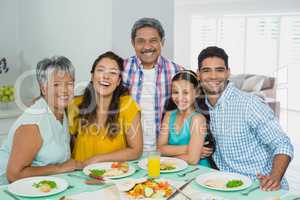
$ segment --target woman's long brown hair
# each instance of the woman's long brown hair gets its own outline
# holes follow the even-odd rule
[[[106,118],[105,126],[107,129],[107,134],[110,138],[114,138],[116,136],[120,129],[118,122],[119,113],[120,109],[120,97],[124,95],[128,95],[129,93],[127,88],[123,85],[122,80],[123,64],[123,60],[121,57],[110,51],[100,55],[93,63],[91,73],[93,74],[97,65],[102,58],[107,58],[111,59],[117,62],[120,72],[120,76],[121,80],[119,84],[113,93],[111,101],[109,106],[107,120]],[[98,117],[96,113],[97,109],[96,94],[92,81],[91,81],[85,89],[84,91],[82,103],[79,106],[79,115],[81,126],[92,125],[90,124],[95,123],[95,119]]]

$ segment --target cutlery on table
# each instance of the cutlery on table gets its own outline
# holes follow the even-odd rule
[[[196,171],[200,169],[199,168],[195,168],[191,170],[183,173],[177,174],[177,176],[182,177],[186,176],[188,174]]]
[[[166,199],[169,200],[173,199],[176,195],[178,195],[179,193],[182,194],[186,199],[191,200],[193,199],[187,195],[183,192],[183,189],[188,186],[191,182],[195,180],[196,177],[193,178],[189,180],[180,187],[178,188],[172,187],[175,188],[175,192],[170,196]]]
[[[258,185],[254,187],[247,190],[241,192],[242,195],[246,196],[250,195],[248,194],[260,188],[260,186]]]
[[[132,160],[134,161],[130,161],[130,163],[135,164],[136,164],[141,160]]]
[[[72,177],[78,178],[81,179],[86,180],[89,178],[86,176],[74,174],[67,174],[67,176]]]
[[[88,185],[102,185],[106,184],[105,180],[103,179],[104,180],[96,179],[93,178],[91,179],[84,180],[86,181],[84,183]]]
[[[4,192],[5,193],[15,200],[20,200],[17,196],[7,190],[3,190]]]
[[[84,183],[90,185],[102,185],[106,183],[104,179],[102,178],[104,177],[98,177],[88,176],[90,177],[74,174],[68,174],[68,176],[81,179],[84,180],[85,180]]]

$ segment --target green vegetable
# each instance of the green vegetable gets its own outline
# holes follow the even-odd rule
[[[241,180],[231,180],[227,182],[226,185],[227,188],[233,188],[241,186],[244,184]]]
[[[103,176],[103,175],[106,171],[106,170],[92,169],[90,171],[92,176],[98,177]]]
[[[170,166],[163,166],[162,168],[161,166],[161,170],[171,170],[176,169],[176,167]]]
[[[154,192],[152,188],[146,187],[145,187],[144,191],[145,197],[151,197],[151,196]]]
[[[34,182],[33,187],[38,188],[39,188],[43,185],[47,185],[52,189],[57,188],[57,185],[55,181],[45,180],[43,180],[37,183],[35,183]]]

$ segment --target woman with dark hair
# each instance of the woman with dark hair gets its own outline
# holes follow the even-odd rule
[[[106,52],[98,57],[94,62],[91,72],[91,80],[84,92],[83,96],[76,97],[69,107],[69,132],[75,136],[74,148],[71,156],[76,160],[83,161],[87,164],[108,161],[122,161],[131,160],[139,158],[142,153],[143,145],[140,116],[140,109],[137,104],[128,94],[128,90],[123,86],[121,74],[123,70],[123,59],[112,52]]]
[[[198,164],[209,167],[216,167],[211,157],[207,159],[201,159],[201,152],[205,143],[208,138],[212,140],[211,134],[207,131],[206,118],[200,113],[195,111],[198,110],[197,94],[198,84],[197,76],[192,70],[183,70],[176,74],[172,79],[172,87],[171,98],[166,102],[165,109],[166,111],[159,139],[158,146],[159,151],[164,155],[177,157],[185,160],[190,164]]]

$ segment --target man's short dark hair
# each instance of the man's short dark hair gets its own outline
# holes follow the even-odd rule
[[[131,38],[133,42],[135,38],[137,30],[145,27],[149,27],[153,28],[157,30],[162,41],[165,37],[165,32],[159,20],[158,20],[154,18],[142,18],[138,20],[134,23],[134,24],[131,31]]]
[[[225,49],[220,48],[216,46],[210,46],[202,50],[198,56],[198,68],[199,70],[202,66],[202,61],[207,58],[212,57],[216,57],[220,58],[224,61],[226,69],[228,69],[228,56],[224,50]]]

